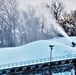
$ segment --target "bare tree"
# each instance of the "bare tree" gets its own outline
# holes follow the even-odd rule
[[[75,36],[76,34],[76,19],[75,12],[73,11],[70,13],[65,12],[62,16],[62,17],[59,23],[61,24],[61,25],[67,33],[67,34],[71,36]]]
[[[21,17],[22,21],[21,19],[22,23],[19,29],[20,33],[20,39],[22,44],[24,44],[30,42],[31,42],[37,39],[37,33],[38,27],[37,29],[38,25],[38,21],[36,15],[35,17],[36,9],[34,7],[28,6],[26,9],[26,11],[22,11],[22,16],[21,14],[22,19]]]
[[[16,0],[11,1],[13,0],[8,0],[9,5],[8,3],[8,5],[9,9],[7,9],[11,11],[9,11],[10,17],[9,18],[11,26],[12,24],[12,28],[13,40],[12,38],[13,42],[13,46],[15,46],[16,42],[16,28],[18,24],[18,15],[19,17],[18,13],[19,15],[18,10],[18,5]]]
[[[59,0],[53,0],[51,3],[51,5],[48,5],[47,3],[46,7],[49,8],[50,12],[57,21],[59,21],[59,17],[61,16],[62,12],[63,11],[65,7],[63,2]]]
[[[15,46],[15,41],[16,37],[14,36],[16,36],[15,32],[17,23],[18,21],[17,22],[18,18],[18,13],[17,8],[17,4],[16,0],[11,1],[13,0],[0,0],[1,1],[0,4],[0,17],[2,21],[1,23],[3,24],[1,24],[2,26],[1,25],[2,29],[3,33],[2,31],[3,36],[2,34],[4,46]]]

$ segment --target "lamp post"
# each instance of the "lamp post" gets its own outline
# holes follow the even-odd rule
[[[52,56],[52,52],[54,45],[49,45],[50,49],[50,75],[52,75],[51,68],[51,62]]]

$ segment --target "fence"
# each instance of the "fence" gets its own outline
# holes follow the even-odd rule
[[[42,63],[50,62],[50,58],[45,58],[41,59],[33,60],[20,62],[12,63],[8,64],[0,65],[0,70],[4,69],[17,67],[24,66],[32,65]],[[73,55],[60,56],[56,57],[52,57],[52,61],[64,60],[69,59],[75,59],[76,58],[76,54],[71,54]]]

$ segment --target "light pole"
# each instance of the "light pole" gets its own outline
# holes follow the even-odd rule
[[[51,62],[52,56],[52,52],[54,45],[49,45],[50,49],[50,75],[52,75],[51,68]]]

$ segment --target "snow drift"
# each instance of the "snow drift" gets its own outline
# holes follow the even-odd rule
[[[75,52],[76,48],[74,47],[75,48],[71,47],[71,42],[70,42],[64,37],[60,38],[56,38],[49,40],[42,40],[30,43],[22,46],[9,48],[1,48],[0,51],[0,65],[8,64],[13,63],[21,62],[26,61],[35,60],[39,59],[48,58],[50,57],[50,49],[49,45],[54,45],[54,47],[52,53],[52,57],[58,57],[65,56],[69,55],[76,54],[76,50]],[[76,40],[76,37],[71,37],[71,40],[72,38],[74,42],[76,42],[75,38]]]

